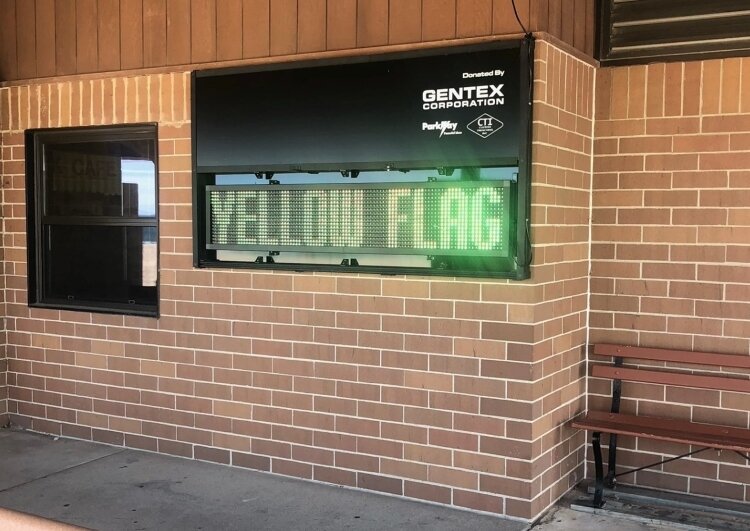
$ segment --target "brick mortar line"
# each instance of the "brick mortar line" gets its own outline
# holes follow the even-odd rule
[[[625,262],[630,263],[668,265],[689,265],[715,267],[724,267],[735,268],[739,266],[748,266],[747,262],[718,261],[708,262],[700,262],[652,260],[619,258],[596,259],[605,263],[620,263]],[[650,243],[642,242],[613,242],[610,240],[593,242],[599,244],[607,243],[605,244],[633,246],[672,246],[669,244],[665,244],[657,242]],[[650,278],[642,279],[645,280],[683,281],[687,279],[679,279],[658,277]],[[710,283],[725,284],[733,284],[746,285],[737,281],[725,281],[717,280]],[[744,246],[748,244],[721,244],[714,247],[735,246]],[[703,246],[703,244],[681,243],[672,245],[686,246],[699,245]],[[732,226],[739,228],[746,226],[740,225]],[[686,225],[676,225],[676,227],[682,227]],[[692,224],[687,226],[694,227]]]
[[[408,349],[404,347],[398,348],[388,348],[358,344],[332,343],[325,343],[318,341],[289,340],[282,338],[259,336],[245,336],[197,331],[176,331],[164,329],[159,329],[154,331],[170,334],[201,336],[224,339],[269,341],[288,344],[313,345],[331,345],[401,353],[420,354],[452,358],[457,360],[472,359],[486,359],[495,360],[499,358],[487,357],[480,358],[447,352],[433,352],[421,350]],[[315,327],[297,323],[275,323],[268,321],[241,321],[245,323],[256,323],[264,325],[274,325],[300,327],[307,329],[341,330],[380,334],[400,334],[411,338],[420,337],[432,337],[445,339],[476,340],[502,342],[507,341],[500,339],[488,339],[476,336],[440,336],[427,333],[407,333],[395,331],[376,329],[363,329],[336,327]],[[53,332],[38,332],[16,329],[8,331],[30,336],[58,337],[67,339],[86,340],[101,342],[110,342],[116,344],[130,344],[128,340],[120,339],[87,337],[79,335],[68,336]],[[268,357],[286,359],[296,359],[331,363],[337,360],[327,360],[249,352],[238,352],[225,350],[211,347],[210,351],[222,354],[230,353],[239,355]],[[493,324],[504,324],[524,326],[533,326],[553,321],[561,317],[575,314],[580,312],[572,312],[567,314],[538,323],[521,323],[505,321],[481,321]],[[175,344],[153,343],[139,342],[140,345],[191,350],[197,350],[191,347]],[[134,356],[126,356],[103,352],[91,352],[90,354],[141,359],[148,361],[170,361]],[[356,366],[375,366],[367,363],[347,363]],[[52,348],[35,345],[13,345],[50,349]],[[419,371],[419,369],[412,369],[395,366],[390,368]],[[118,327],[118,329],[129,330],[129,326]],[[66,321],[56,321],[50,320],[50,322],[69,323]],[[360,315],[356,312],[346,312],[355,315]],[[457,374],[452,371],[445,374]],[[182,302],[191,303],[191,301],[177,301]],[[103,325],[86,325],[90,326],[105,326]],[[203,304],[198,301],[194,304]],[[477,321],[466,320],[473,323]]]
[[[559,463],[550,466],[542,471],[530,481],[534,481],[542,477],[546,474],[557,469],[559,465]],[[541,494],[554,487],[554,484],[558,481],[567,480],[569,474],[563,473],[554,475],[559,479],[546,487],[548,488],[542,490]],[[552,452],[578,435],[574,433],[566,439],[562,440],[549,450]],[[580,446],[567,453],[564,458],[559,461],[564,462],[568,457],[576,455],[580,448]],[[585,459],[578,463],[575,468],[583,466],[584,468],[584,474],[586,473],[585,466],[588,459]],[[581,446],[586,446],[586,439],[584,436],[584,444]],[[545,455],[550,452],[546,452],[542,455]]]
[[[8,301],[7,290],[9,273],[7,265],[3,264],[3,269],[1,278],[3,290],[2,304],[0,304],[0,309],[3,313],[0,317],[0,333],[2,333],[2,341],[0,344],[0,349],[2,349],[2,359],[5,364],[5,370],[3,373],[5,396],[2,401],[3,406],[0,410],[0,414],[7,415],[10,413],[10,387],[7,381],[7,375],[9,374],[8,349],[10,345],[8,335]],[[6,205],[6,189],[3,185],[0,191],[0,205]],[[5,139],[6,135],[0,133],[0,152],[2,152],[6,146]],[[2,231],[2,235],[7,234],[6,230],[8,221],[4,216],[1,223]],[[3,254],[3,260],[5,260],[5,238],[0,243],[0,250]],[[5,161],[0,158],[0,166],[4,179]],[[0,90],[0,112],[2,112],[3,98],[3,91]]]
[[[192,398],[214,402],[234,402],[246,404],[255,404],[255,402],[246,402],[233,399],[227,399],[197,396],[193,394],[187,394],[156,389],[144,389],[122,385],[122,386],[45,376],[41,378],[64,382],[75,382],[100,387],[140,391],[173,397]],[[258,390],[278,391],[291,394],[310,395],[314,397],[331,398],[347,401],[382,404],[388,406],[407,408],[430,409],[452,413],[467,414],[479,414],[451,409],[433,408],[426,406],[367,400],[333,394],[317,393],[261,387],[257,387]],[[376,384],[352,380],[329,380],[325,381],[356,383],[391,388],[439,393],[506,401],[517,403],[534,403],[539,401],[530,402],[521,400],[515,400],[506,396],[492,396],[440,390],[429,390],[422,388],[410,388],[396,385]],[[213,380],[196,380],[177,377],[161,376],[154,376],[148,374],[101,370],[121,374],[130,374],[190,382],[210,384],[228,387],[242,387],[238,384],[224,383]],[[79,397],[95,400],[110,401],[106,398],[99,398],[77,393],[69,393],[16,385],[17,388],[43,392],[60,396]],[[309,410],[269,404],[256,404],[265,407],[271,407],[293,411],[309,411],[332,415],[342,415],[337,413],[330,413],[313,409]],[[554,373],[551,373],[533,381],[503,380],[513,383],[532,385],[559,373],[567,371],[562,369]],[[124,404],[145,405],[162,409],[174,410],[177,408],[168,408],[146,404],[140,402],[116,401]],[[34,376],[25,372],[9,371],[8,374],[27,376]],[[480,414],[482,416],[502,418],[516,418],[485,414]],[[258,373],[267,375],[294,376],[278,373]],[[299,378],[317,379],[313,377],[301,376],[295,376]],[[523,422],[531,422],[531,420],[516,419]],[[490,381],[494,378],[482,378]],[[194,411],[193,413],[202,414]]]
[[[179,395],[163,392],[151,391],[152,393],[185,398],[198,399],[212,402],[212,411],[216,402],[223,404],[240,404],[257,407],[301,413],[312,413],[334,418],[367,420],[378,423],[394,424],[442,430],[454,430],[461,433],[494,437],[500,436],[489,433],[483,433],[400,420],[394,420],[351,414],[332,413],[314,409],[303,409],[277,405],[240,401],[229,399],[214,399],[197,397],[193,395]],[[447,413],[453,415],[478,416],[500,420],[530,424],[536,421],[503,416],[434,408],[414,405],[398,406],[398,404],[368,401],[362,401],[368,404],[379,404],[389,406],[407,408],[415,410],[433,410]],[[118,404],[141,407],[168,412],[179,412],[195,415],[204,416],[213,415],[221,418],[241,420],[249,420],[261,424],[273,425],[273,422],[254,419],[219,415],[215,413],[198,412],[179,408],[168,408],[141,402],[133,402],[117,401]],[[84,410],[32,400],[30,403],[62,410],[133,420],[139,420],[132,417],[105,413],[93,410]],[[25,389],[32,392],[39,391],[62,397],[81,398],[104,402],[109,400],[93,398],[89,396],[55,392],[20,386],[13,386],[19,389]],[[293,421],[290,425],[283,422],[282,426],[294,426],[306,429],[330,433],[352,433],[295,425]],[[342,398],[334,395],[322,395],[318,394],[313,397],[358,401],[355,399]],[[181,427],[191,427],[181,424],[176,424],[162,421],[144,420],[150,422]],[[509,402],[526,403],[503,398],[481,397]],[[285,391],[290,394],[308,395],[309,393]],[[525,439],[514,439],[510,437],[499,437],[521,441],[525,443]],[[365,437],[371,437],[361,434],[354,434]],[[22,403],[27,403],[20,400],[12,399]]]
[[[682,459],[688,459],[699,463],[716,464],[716,476],[709,476],[674,472],[662,469],[650,469],[648,472],[668,475],[676,478],[679,477],[688,479],[692,478],[699,479],[714,480],[732,484],[746,486],[743,483],[727,479],[722,479],[719,477],[721,466],[737,466],[742,467],[742,465],[734,465],[730,463],[715,461],[711,461],[706,459],[694,458],[693,456]],[[633,449],[627,448],[633,454],[645,454],[651,456],[655,459],[662,460],[675,455],[673,454],[654,453],[650,451]],[[618,468],[621,467],[624,469],[635,469],[641,465],[626,465],[622,464],[618,461]],[[625,450],[625,449],[618,447],[618,450]],[[587,455],[587,462],[589,460]]]
[[[156,389],[144,390],[136,387],[101,384],[64,378],[42,377],[42,378],[65,382],[85,383],[89,385],[100,387],[144,392],[167,397],[194,399],[203,400],[211,402],[213,412],[216,403],[235,403],[253,405],[282,410],[319,413],[323,415],[348,417],[355,418],[360,417],[359,413],[351,415],[340,413],[335,413],[314,409],[304,409],[286,406],[243,401],[230,398],[223,398],[205,397]],[[475,415],[492,418],[516,420],[520,422],[533,422],[533,419],[525,419],[452,409],[435,408],[426,406],[361,399],[334,394],[312,393],[301,391],[275,389],[280,392],[296,395],[310,395],[314,397],[361,403],[365,405],[378,404],[396,408],[427,409],[462,415]],[[202,412],[185,410],[175,407],[167,407],[140,402],[118,401],[106,398],[99,398],[83,394],[41,389],[16,384],[17,389],[26,389],[33,392],[37,391],[60,397],[78,397],[94,401],[113,402],[120,403],[124,405],[143,406],[171,411],[182,411],[195,414],[205,414]],[[526,404],[535,404],[550,394],[532,402],[511,399],[506,396],[499,396],[479,395],[448,391],[430,391],[420,388],[407,388],[385,385],[389,388],[410,389],[445,394],[459,395],[463,397],[475,397],[480,399],[499,400],[511,403]],[[569,367],[530,382],[521,382],[515,381],[511,383],[527,383],[532,385],[566,371]],[[236,384],[226,384],[212,380],[196,382],[223,386],[231,388],[240,386]],[[414,424],[409,422],[362,416],[361,418],[366,418],[386,422]],[[68,409],[76,409],[37,401],[35,403]],[[10,371],[8,373],[18,376],[30,376],[24,372]],[[261,391],[273,391],[274,388],[257,387]],[[183,378],[157,377],[193,382]],[[364,383],[355,381],[333,380],[350,383]],[[122,374],[132,374],[141,375],[141,373],[118,373]],[[263,373],[267,374],[279,374],[277,373]]]
[[[473,396],[491,396],[436,389],[420,388],[394,384],[376,383],[366,381],[318,377],[314,375],[293,374],[258,370],[252,370],[170,361],[100,353],[84,353],[89,355],[120,359],[136,360],[162,364],[169,364],[175,367],[191,367],[241,372],[246,373],[269,374],[328,381],[350,382],[391,387],[429,391],[440,393],[449,393]],[[283,357],[261,354],[253,355],[246,355],[266,359],[304,362],[370,369],[395,370],[420,374],[428,373],[463,378],[471,378],[487,380],[507,381],[513,383],[531,384],[540,380],[532,380],[512,379],[505,377],[495,377],[464,373],[432,371],[428,369],[423,370],[370,364],[360,364],[332,361],[313,360],[308,358]],[[133,372],[99,367],[79,366],[85,370],[91,370],[124,374],[131,374],[190,381],[194,380],[180,377],[137,372]],[[68,364],[30,359],[16,356],[12,359],[27,363],[37,363],[51,366],[68,367]],[[494,358],[480,358],[490,362],[504,362],[519,365],[528,365],[528,362]],[[195,380],[196,382],[215,383],[223,385],[240,385],[237,384],[217,382],[213,380]],[[561,354],[553,354],[533,363],[541,363]],[[68,381],[79,381],[66,378],[47,376],[40,377]],[[578,328],[570,332],[561,334],[553,337],[563,337],[583,328]],[[47,350],[61,350],[41,347],[30,347]],[[23,372],[10,371],[19,374],[27,374]],[[465,357],[469,359],[478,359],[471,357]],[[412,353],[407,350],[403,353]]]
[[[583,155],[589,157],[591,153],[588,153],[568,147],[564,145],[550,143],[542,140],[534,140],[532,145],[551,147]],[[577,140],[586,141],[590,141],[592,137],[581,133],[571,131],[547,124],[546,122],[534,122],[540,125],[544,125],[555,131],[558,131],[573,134]],[[539,163],[538,161],[534,161],[535,163]],[[579,170],[584,172],[586,170]]]
[[[282,424],[278,427],[296,429],[314,434],[339,435],[378,441],[382,440],[406,446],[412,446],[424,448],[435,448],[451,452],[458,451],[478,455],[495,456],[499,459],[506,459],[523,462],[527,460],[488,452],[482,452],[478,445],[477,450],[432,444],[428,442],[419,442],[397,439],[383,438],[382,436],[366,435],[350,432],[311,428],[290,424]],[[340,448],[316,445],[280,439],[269,438],[257,435],[249,435],[238,433],[178,424],[178,425],[155,421],[140,421],[132,417],[100,414],[82,411],[82,413],[98,415],[106,417],[108,421],[112,419],[124,421],[144,422],[160,426],[190,429],[209,434],[227,435],[243,439],[274,442],[302,447],[322,449],[352,454],[363,453],[359,450],[344,450]],[[33,414],[12,413],[27,418],[31,418],[75,426],[82,426],[93,429],[104,429],[112,431],[117,431],[110,427],[108,422],[106,428],[101,426],[83,424],[45,417],[38,417]],[[484,437],[514,442],[525,443],[530,442],[524,439],[515,439],[489,434],[470,432],[459,432],[477,435],[478,440]],[[273,427],[277,425],[249,419],[241,419],[234,417],[219,417],[231,420],[240,420]],[[422,462],[402,457],[387,456],[380,454],[364,454],[391,459],[412,462]],[[162,438],[179,442],[186,442],[153,435],[147,435],[141,432],[121,432],[153,438]],[[427,427],[449,432],[450,428],[443,428]],[[420,425],[404,424],[411,427],[423,427]],[[435,463],[430,463],[439,466],[448,466]],[[399,424],[394,421],[390,424]],[[67,410],[77,412],[79,410]],[[231,449],[221,447],[216,448]]]
[[[718,469],[720,466],[745,467],[739,460],[737,462],[723,461],[716,460],[716,457],[721,458],[721,455],[714,455],[713,458],[702,457],[710,454],[698,454],[682,458],[695,462],[716,465]],[[635,447],[624,447],[618,446],[618,450],[622,450],[622,451],[632,455],[643,454],[660,458],[673,457],[671,456],[677,455],[669,452],[657,451],[650,449],[639,449]],[[720,452],[714,449],[711,451],[719,453]],[[636,467],[636,465],[622,465],[625,466],[631,466]],[[659,470],[653,470],[651,471],[659,472]],[[618,466],[620,464],[618,459]]]
[[[353,414],[334,413],[313,409],[307,409],[295,408],[287,406],[240,401],[232,399],[220,399],[154,390],[146,390],[146,392],[178,398],[186,398],[204,400],[212,402],[212,411],[216,402],[226,404],[235,403],[253,405],[263,408],[305,413],[316,413],[329,416],[355,419],[359,418],[381,422],[419,426],[423,425],[401,420],[391,420],[374,417],[361,416],[357,413]],[[457,410],[434,408],[429,406],[409,405],[400,405],[396,403],[349,398],[336,395],[312,394],[313,397],[336,399],[346,401],[369,404],[378,404],[389,406],[414,409],[434,410],[452,414],[480,416],[490,418],[509,420],[525,423],[533,423],[537,419],[525,419]],[[209,415],[206,413],[186,410],[178,408],[170,408],[140,402],[118,401],[78,394],[73,394],[16,385],[16,389],[25,389],[33,392],[37,391],[62,397],[76,397],[105,402],[110,401],[125,405],[138,406],[167,411],[178,411],[198,415]],[[535,404],[544,398],[532,402],[516,400],[505,397],[496,397],[481,395],[470,395],[463,393],[454,393],[464,396],[468,396],[521,404]],[[101,414],[108,416],[119,416],[110,414],[72,408],[32,400],[33,403],[67,410]],[[98,386],[141,391],[141,389],[123,386],[110,386],[88,382],[78,382]],[[290,394],[307,395],[312,393],[285,390],[281,392]],[[14,371],[9,374],[26,376],[28,373],[19,373]],[[449,429],[426,424],[424,426],[440,429]],[[76,382],[72,380],[52,378],[58,380]],[[257,388],[261,390],[274,390],[270,388]],[[566,385],[570,385],[579,380],[574,380]],[[215,384],[231,386],[233,384]],[[237,417],[222,417],[226,418],[239,418]],[[475,433],[469,431],[465,433]],[[465,430],[456,430],[462,432]]]
[[[396,314],[390,313],[368,312],[344,309],[339,310],[316,307],[294,307],[272,306],[281,309],[318,310],[335,314],[392,317],[412,317],[432,321],[483,322],[495,322],[524,325],[533,325],[534,323],[519,322],[508,319],[458,317],[452,316],[436,316],[412,313],[402,313]],[[318,325],[296,322],[280,322],[274,319],[269,321],[218,317],[210,317],[210,321],[229,322],[240,322],[244,323],[255,322],[266,324],[295,325],[313,328],[332,328],[325,325]],[[127,325],[121,324],[83,322],[61,318],[50,318],[45,320],[55,323],[67,323],[116,329],[131,328]],[[471,305],[482,305],[493,304],[510,305],[514,307],[533,307],[552,300],[545,300],[538,303],[507,303],[487,301],[459,301]],[[176,298],[165,298],[161,300],[172,302],[220,305],[234,304],[230,301],[216,301]],[[398,333],[413,336],[429,335],[428,333],[358,328],[345,328],[341,329],[369,332],[380,331],[391,333]],[[198,320],[208,319],[206,317],[188,316],[177,314],[163,314],[161,317]],[[228,334],[201,332],[207,335],[231,337],[264,338],[256,336],[249,336]],[[177,333],[190,331],[176,330],[169,328],[142,328],[146,331],[150,330]],[[291,293],[303,295],[312,295],[318,292],[283,290],[278,293]],[[273,305],[243,304],[233,303],[240,307],[267,308]],[[245,290],[241,288],[207,287],[208,289],[225,290]],[[578,264],[584,260],[579,260],[574,262],[554,262],[543,265],[552,265],[564,263]],[[11,318],[28,320],[34,317],[15,315]],[[472,338],[470,336],[456,336],[452,334],[438,337]],[[52,333],[64,337],[80,337],[78,334],[70,335]],[[250,289],[246,291],[275,292],[271,290]],[[584,276],[571,277],[565,280],[581,280]],[[176,284],[165,284],[165,286],[178,288],[183,286]],[[93,337],[89,338],[81,337],[83,339],[108,339]],[[569,298],[571,296],[562,296],[558,300]],[[294,342],[306,342],[301,340],[287,340]],[[429,300],[441,301],[444,299],[430,299]],[[537,285],[544,286],[550,282]],[[405,299],[409,300],[425,300],[423,299]],[[22,291],[20,288],[13,291]],[[391,298],[386,296],[379,297]],[[652,263],[661,263],[657,261]]]
[[[746,319],[734,317],[722,317],[714,318],[707,316],[702,316],[691,314],[650,313],[639,311],[633,311],[631,312],[619,310],[597,309],[596,313],[613,313],[620,312],[626,315],[634,315],[652,317],[662,317],[678,319],[682,320],[687,319],[700,320],[723,321],[733,321],[744,322]],[[648,332],[660,332],[660,330],[642,330]],[[625,330],[628,328],[617,328],[617,330]],[[596,328],[600,330],[607,330],[602,328]],[[663,298],[661,297],[653,297],[656,298]]]
[[[303,443],[252,435],[239,434],[232,432],[225,432],[214,429],[204,429],[181,425],[175,425],[152,421],[142,421],[147,423],[191,429],[198,431],[228,435],[242,439],[272,442],[303,448],[325,450],[334,453],[343,453],[349,455],[357,455],[363,453],[358,450],[346,450],[333,447],[312,445]],[[529,462],[529,460],[505,455],[445,446],[394,439],[382,439],[406,445],[427,448],[436,448],[450,452],[459,452],[492,457],[503,460],[517,462]],[[462,468],[455,465],[445,465],[437,463],[432,463],[400,457],[396,457],[379,454],[362,454],[378,458],[445,468],[456,468],[476,473],[511,478],[515,480],[529,482],[534,481],[512,476],[493,474],[477,470]],[[92,430],[104,430],[133,435],[159,440],[178,442],[188,445],[206,447],[205,444],[184,441],[140,433],[115,430],[98,426],[89,425],[81,425]],[[357,438],[364,438],[372,440],[379,440],[380,436],[370,436],[347,432],[308,428],[284,424],[284,428],[290,427],[322,434],[341,434]],[[71,426],[82,426],[67,421],[18,413],[12,413],[25,418]],[[487,434],[476,434],[481,436],[519,442],[528,443],[527,439],[514,439]],[[211,447],[231,451],[246,453],[253,453],[226,447],[212,445]],[[131,417],[122,417],[112,415],[108,417],[124,420],[138,420]],[[281,458],[272,454],[255,454]],[[434,428],[446,431],[448,428]],[[252,421],[263,425],[261,421]],[[234,417],[220,417],[230,419]],[[313,462],[308,462],[312,464],[321,464]],[[559,442],[556,447],[563,443]],[[555,449],[551,447],[550,452]],[[476,432],[467,432],[472,434]]]
[[[716,334],[710,334],[698,331],[689,331],[683,332],[679,331],[659,330],[635,330],[639,333],[652,334],[656,334],[660,333],[687,336],[693,336],[693,340],[697,336],[704,339],[715,338],[738,339],[747,340],[747,336],[737,336],[727,335],[726,333]],[[595,330],[609,330],[613,332],[621,332],[625,331],[632,332],[633,328],[620,328],[604,329],[598,328]],[[740,322],[742,321],[734,320]]]
[[[251,319],[243,320],[220,317],[193,317],[176,314],[162,314],[161,318],[201,321],[205,319],[225,323],[255,323],[266,325],[299,326],[312,329],[337,329],[367,332],[377,332],[418,336],[433,335],[428,332],[407,332],[396,330],[355,328],[315,325],[294,321],[282,323],[276,320]],[[359,312],[355,310],[332,310],[320,308],[277,307],[281,309],[294,309],[330,312],[334,314],[413,318],[428,320],[479,323],[483,322],[513,324],[533,326],[532,322],[522,322],[505,319],[474,319],[467,317],[435,316],[427,316],[419,314],[386,314],[366,312]],[[141,330],[170,333],[184,333],[223,337],[254,339],[275,339],[271,337],[236,335],[213,332],[200,332],[167,328],[144,328]],[[188,299],[164,298],[163,301],[188,304],[232,305],[242,307],[263,309],[276,306],[232,303],[231,301],[222,302]],[[111,328],[116,330],[133,329],[127,325],[119,325],[73,321],[61,318],[57,319],[49,318],[48,322],[79,324],[101,328]],[[109,340],[110,338],[87,337],[79,335],[65,335],[53,332],[36,332],[19,329],[12,330],[21,333],[38,333],[69,338],[99,340]],[[481,339],[473,336],[458,336],[452,335],[437,335],[433,337],[465,339]],[[315,341],[291,340],[281,340],[279,341],[320,344]],[[13,315],[9,318],[29,320],[34,317]],[[539,304],[520,303],[512,306],[534,307]],[[496,302],[479,302],[473,304],[504,304]],[[292,293],[306,295],[311,293],[291,291],[283,293]],[[579,280],[585,277],[572,277],[565,280]],[[9,291],[20,292],[25,290],[14,289]],[[433,352],[433,354],[451,355],[450,354]],[[128,342],[124,340],[112,340],[116,342]],[[556,300],[563,300],[570,297],[562,297]],[[168,284],[168,286],[181,287],[178,285]],[[568,262],[556,262],[548,265]],[[230,289],[221,287],[212,289]]]
[[[417,387],[406,387],[402,385],[377,383],[365,381],[328,378],[277,372],[256,371],[180,363],[155,360],[147,360],[155,363],[170,364],[181,367],[192,367],[252,374],[286,376],[294,378],[301,378],[318,381],[356,383],[360,384],[419,391],[494,399],[505,399],[513,401],[518,401],[504,396],[496,396],[438,389],[432,389]],[[451,373],[434,372],[427,370],[413,370],[412,373],[425,374],[436,374],[462,378],[507,382],[515,384],[525,384],[532,385],[564,371],[572,365],[568,365],[567,367],[553,373],[547,373],[534,380],[524,380],[476,375]],[[200,383],[209,383],[224,386],[236,387],[241,385],[236,383],[227,383],[214,380],[197,380],[183,377],[159,375],[151,373],[133,372],[84,366],[80,366],[81,369],[102,372],[126,375],[137,375],[183,381],[194,381]],[[125,386],[117,386],[105,383],[85,382],[68,378],[49,376],[40,377],[63,381],[72,381],[109,387],[140,390],[140,388]],[[6,358],[17,360],[24,363],[38,363],[48,366],[68,367],[68,365],[17,358]],[[179,393],[148,389],[143,389],[144,391],[177,396],[195,396]],[[344,397],[322,393],[311,393],[315,396],[327,396],[366,402],[372,402],[369,400]],[[396,367],[387,367],[371,365],[362,365],[366,368],[382,368],[386,370],[403,370]],[[559,354],[554,354],[533,363],[537,365],[559,356]],[[13,374],[33,376],[29,373],[16,371],[8,371]],[[284,392],[301,393],[293,390],[277,389]],[[514,362],[509,363],[528,365],[524,362]],[[215,400],[211,397],[195,397],[208,399]],[[92,354],[99,356],[108,356],[104,354]],[[488,359],[488,361],[506,361],[500,360]],[[335,361],[326,363],[338,365]],[[297,358],[291,358],[301,361],[307,361]],[[69,396],[86,396],[73,394]],[[275,389],[259,387],[259,389]],[[124,358],[128,359],[141,359],[139,358]],[[402,407],[411,407],[406,404]],[[525,403],[529,401],[519,401]],[[395,403],[391,405],[399,405]]]

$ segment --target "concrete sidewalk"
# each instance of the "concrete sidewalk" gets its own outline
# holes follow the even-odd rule
[[[113,530],[215,530],[251,529],[266,530],[471,530],[518,531],[529,527],[525,524],[495,517],[365,492],[298,480],[236,468],[68,439],[58,439],[20,431],[0,430],[0,506],[87,528]],[[546,531],[573,529],[615,529],[622,531],[669,528],[609,518],[562,509],[534,528]]]

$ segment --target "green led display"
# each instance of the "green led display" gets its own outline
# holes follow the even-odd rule
[[[510,185],[507,181],[481,182],[409,183],[373,185],[279,185],[211,186],[206,189],[209,215],[208,249],[325,252],[356,251],[378,253],[477,256],[508,256]]]

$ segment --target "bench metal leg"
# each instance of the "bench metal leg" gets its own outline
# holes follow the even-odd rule
[[[598,431],[592,434],[592,443],[595,462],[596,479],[594,499],[593,502],[594,507],[599,508],[603,506],[603,498],[604,480],[602,454],[600,441],[601,435]]]

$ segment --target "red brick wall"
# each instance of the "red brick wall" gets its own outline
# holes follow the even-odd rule
[[[593,252],[591,290],[591,342],[610,342],[750,355],[750,157],[750,59],[732,59],[600,69],[597,75],[595,169],[593,199]],[[641,485],[750,501],[746,466],[740,468],[741,458],[727,451],[718,456],[715,451],[623,478]],[[744,395],[714,391],[681,390],[663,386],[626,384],[624,409],[645,414],[661,414],[748,427],[750,403]],[[682,446],[623,438],[623,466],[637,466],[685,451]],[[590,381],[590,408],[607,408],[608,382]]]
[[[4,247],[10,243],[5,238],[5,229],[3,224],[3,242],[0,246],[0,290],[0,328],[0,426],[5,426],[8,422],[8,398],[7,375],[7,367],[6,344],[7,346],[5,311],[5,277],[6,267],[4,257]],[[3,113],[0,109],[0,178],[2,183],[2,190],[0,193],[4,193],[6,187],[5,174],[5,159],[9,159],[13,156],[9,151],[7,152],[3,149],[5,135],[2,131],[6,128],[2,126],[3,120]],[[0,215],[0,219],[4,219],[6,215],[4,207]]]
[[[6,348],[5,343],[2,346],[2,359],[0,359],[0,426],[6,425],[8,421],[8,398],[7,375],[7,361],[5,358],[5,352]]]
[[[510,395],[531,401],[534,421],[530,426],[531,453],[529,473],[531,478],[531,514],[538,514],[583,478],[584,434],[567,428],[567,421],[585,409],[585,356],[589,255],[589,214],[593,121],[593,95],[595,68],[550,44],[540,43],[537,55],[534,110],[533,147],[532,234],[534,258],[533,279],[538,303],[522,318],[533,324],[539,338],[524,358],[529,364],[529,383],[522,387],[508,382]]]
[[[1,347],[2,351],[0,362],[0,426],[6,425],[8,421],[8,398],[7,375],[7,361],[5,358],[5,342]]]
[[[201,270],[192,268],[191,176],[188,77],[186,73],[61,80],[0,89],[0,129],[3,133],[5,242],[10,411],[14,423],[36,430],[409,496],[527,519],[534,518],[579,480],[583,470],[583,435],[565,428],[565,422],[584,408],[589,189],[592,119],[593,68],[549,44],[539,43],[536,58],[532,230],[535,256],[531,281],[521,281]],[[26,277],[23,132],[25,128],[157,121],[159,125],[161,318],[154,319],[28,308]]]

